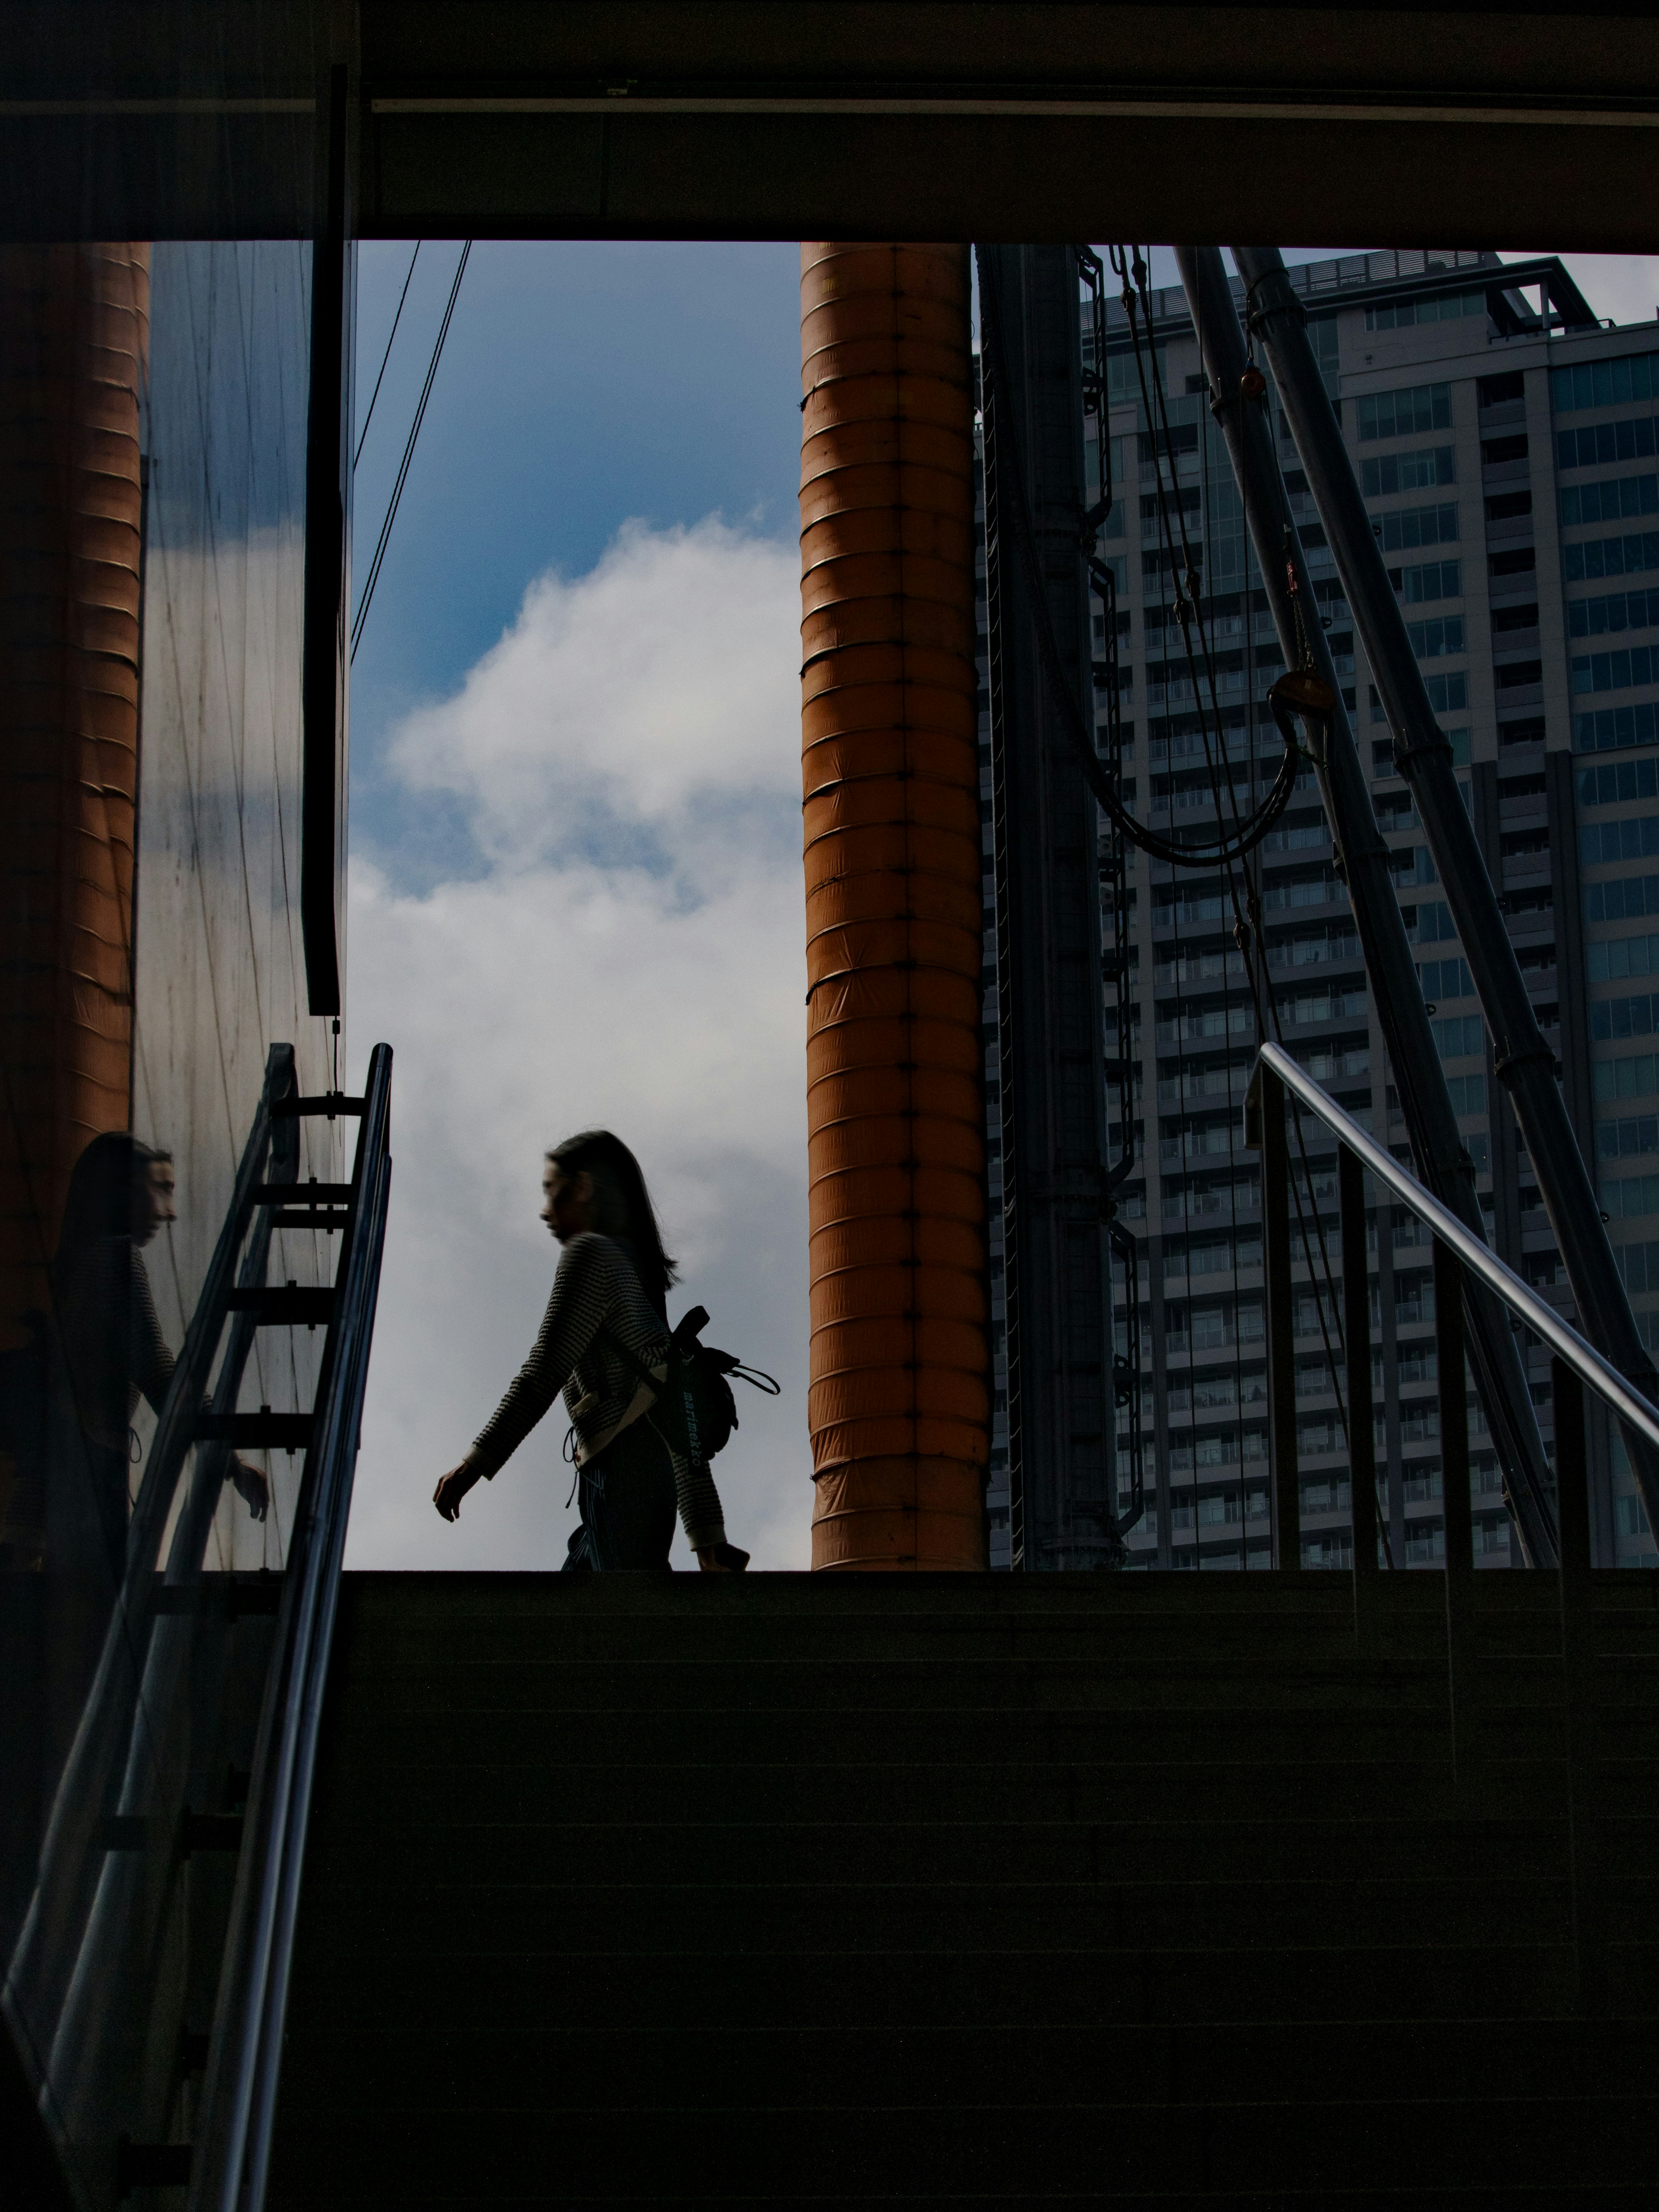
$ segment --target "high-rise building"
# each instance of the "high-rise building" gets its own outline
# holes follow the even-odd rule
[[[1313,342],[1545,1033],[1556,1046],[1571,1117],[1593,1168],[1644,1338],[1659,1344],[1659,328],[1601,326],[1558,259],[1503,264],[1493,253],[1446,251],[1360,254],[1293,270]],[[1170,1568],[1267,1565],[1269,1522],[1259,1170],[1242,1121],[1257,1029],[1228,883],[1214,870],[1170,868],[1137,853],[1132,860],[1133,1100],[1139,1161],[1120,1207],[1137,1241],[1146,1510],[1127,1536],[1135,1564]],[[1283,753],[1264,696],[1284,665],[1182,292],[1152,291],[1150,330],[1111,301],[1105,330],[1112,509],[1099,544],[1118,586],[1117,672],[1128,798],[1166,836],[1212,822],[1229,779],[1241,814],[1267,794]],[[1572,1317],[1571,1298],[1450,918],[1296,452],[1269,391],[1286,490],[1372,792],[1453,1097],[1498,1253]],[[1259,932],[1278,1031],[1309,1072],[1401,1158],[1410,1151],[1350,911],[1310,771],[1259,854]],[[1443,1550],[1431,1250],[1406,1211],[1384,1206],[1371,1223],[1372,1366],[1382,1523],[1395,1565],[1430,1565]],[[1351,1559],[1347,1449],[1333,1374],[1341,1358],[1329,1286],[1340,1284],[1334,1148],[1310,1127],[1295,1240],[1303,1560],[1340,1567]],[[1597,1558],[1652,1565],[1656,1551],[1618,1441],[1592,1424]],[[1479,1564],[1506,1565],[1511,1554],[1497,1458],[1470,1389],[1474,1507]],[[1008,1565],[1006,1432],[997,1433],[989,1499],[994,1565]],[[1202,611],[1214,694],[1191,666],[1176,610],[1185,581]],[[1532,1346],[1528,1372],[1547,1446],[1551,1435],[1548,1360]],[[1155,375],[1167,398],[1167,441],[1146,405]],[[1120,1498],[1128,1497],[1127,1435],[1119,1433]]]

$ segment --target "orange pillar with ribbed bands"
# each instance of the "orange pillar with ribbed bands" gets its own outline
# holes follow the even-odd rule
[[[987,1566],[983,1492],[989,1439],[981,981],[982,938],[975,666],[973,406],[968,248],[940,245],[805,243],[802,248],[803,773],[807,928],[811,1322],[809,1413],[815,1464],[814,1569],[916,1571]]]
[[[0,247],[0,1347],[19,1340],[23,1310],[48,1304],[46,1274],[72,1165],[92,1136],[130,1124],[132,915],[137,754],[141,542],[140,406],[149,338],[149,246],[120,243]]]

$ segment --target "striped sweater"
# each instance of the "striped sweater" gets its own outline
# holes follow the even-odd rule
[[[591,1457],[623,1420],[641,1388],[637,1373],[616,1347],[620,1344],[648,1368],[661,1368],[669,1355],[668,1329],[647,1297],[625,1243],[596,1232],[573,1237],[563,1249],[539,1332],[528,1358],[465,1457],[469,1462],[492,1478],[549,1410],[562,1389],[581,1458]],[[694,1552],[724,1542],[723,1511],[711,1474],[672,1454],[679,1516]]]

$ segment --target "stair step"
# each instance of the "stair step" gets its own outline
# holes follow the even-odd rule
[[[908,2102],[904,2078],[872,2085],[859,2106],[811,2112],[810,2143],[799,2108],[700,2110],[684,2100],[632,2112],[625,2144],[610,2125],[539,2104],[380,2107],[317,2155],[308,2176],[318,2203],[379,2188],[394,2203],[447,2191],[495,2203],[519,2197],[531,2174],[556,2175],[559,2199],[691,2196],[696,2137],[732,2144],[691,2201],[725,2203],[751,2197],[755,2181],[811,2172],[819,2203],[878,2196],[893,2203],[948,2196],[1064,2197],[1119,2203],[1122,2192],[1199,2191],[1231,2174],[1266,2203],[1289,2189],[1315,2202],[1328,2193],[1407,2186],[1420,2175],[1429,2142],[1437,2178],[1482,2189],[1632,2186],[1652,2173],[1637,2148],[1659,2116],[1659,2097],[1553,2099],[1540,2104],[1495,2095],[1384,2104],[1366,2099],[1336,2100],[1306,2110],[1306,2126],[1290,2135],[1280,2101],[1205,2106],[1200,2117],[1112,2099],[1069,2069],[1042,2104],[1006,2106],[991,2081],[969,2107],[943,2112]]]
[[[573,1929],[611,1929],[617,1955],[817,1953],[839,1944],[848,1957],[926,1952],[970,1955],[1012,1949],[1040,1954],[1062,1928],[1068,1942],[1089,1949],[1205,1948],[1250,1951],[1291,1943],[1386,1945],[1407,1928],[1417,1942],[1506,1942],[1517,1927],[1570,1941],[1573,1928],[1569,1863],[1535,1876],[1297,1878],[1176,1881],[976,1881],[958,1874],[927,1880],[866,1876],[845,1882],[827,1869],[822,1879],[763,1880],[734,1866],[681,1874],[678,1856],[642,1879],[583,1877],[556,1864],[545,1879],[410,1882],[397,1867],[379,1888],[370,1876],[347,1881],[326,1859],[321,1869],[329,1900],[315,1921],[343,1978],[353,1978],[413,1945],[452,1981],[472,1976],[510,1927],[525,1954],[556,1954]],[[1619,1925],[1625,1938],[1659,1943],[1659,1880],[1626,1887]]]
[[[734,2029],[692,2039],[648,2027],[544,2027],[514,2033],[416,2028],[387,2020],[371,2036],[319,2019],[284,2058],[284,2081],[301,2085],[307,2112],[349,2112],[360,2096],[374,2106],[420,2105],[447,2097],[459,2080],[485,2085],[501,2110],[539,2099],[548,2112],[614,2113],[681,2100],[708,2110],[758,2106],[776,2092],[800,2113],[855,2105],[873,2083],[902,2079],[915,2106],[949,2108],[982,2095],[989,2081],[1008,2103],[1042,2102],[1067,2077],[1088,2081],[1095,2095],[1126,2097],[1182,2112],[1264,2096],[1288,2080],[1315,2104],[1360,2097],[1383,2105],[1443,2096],[1452,2083],[1529,2100],[1651,2094],[1659,2078],[1659,2021],[1588,2024],[1581,2019],[1421,2021],[1408,2016],[1305,2024],[1255,2021],[1243,2037],[1236,2024],[1201,2021],[1024,2027],[963,2023],[921,2040],[899,2027]]]
[[[1570,1782],[1558,1596],[1547,1577],[1481,1577],[1454,1770],[1441,1578],[1386,1577],[1358,1644],[1344,1577],[347,1577],[314,1790],[270,2207],[510,2203],[993,2206],[1324,2207],[1648,2203],[1659,2101],[1659,1643],[1641,1606],[1596,1578],[1591,1724]],[[1575,2017],[1583,1990],[1599,1990],[1619,2026]]]
[[[380,1960],[372,1977],[330,1972],[317,1983],[331,2014],[366,2033],[387,2015],[435,2027],[532,2028],[564,2017],[611,2028],[647,2023],[690,2033],[741,2027],[903,2025],[929,2033],[963,2021],[1022,2026],[1169,2021],[1189,2017],[1314,2021],[1407,2012],[1434,2020],[1463,2016],[1475,1986],[1498,2017],[1553,2017],[1574,2000],[1576,1962],[1570,1942],[1283,1945],[1274,1949],[1174,1945],[1071,1946],[1059,1929],[1044,1949],[946,1953],[917,1948],[865,1956],[841,1947],[757,1954],[722,1948],[718,1942],[633,1958],[615,1948],[609,1929],[571,1929],[559,1951],[538,1956],[501,1948],[465,1972],[435,1975],[430,1960],[404,1953]],[[1620,1960],[1620,1986],[1644,1982],[1645,1954]]]

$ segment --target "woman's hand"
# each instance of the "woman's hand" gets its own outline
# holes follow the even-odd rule
[[[447,1473],[440,1480],[434,1494],[434,1503],[441,1516],[452,1522],[458,1518],[461,1502],[467,1493],[482,1477],[482,1469],[471,1462],[465,1461]]]
[[[232,1457],[228,1473],[234,1487],[247,1505],[252,1518],[257,1522],[263,1521],[266,1516],[269,1500],[269,1488],[266,1478],[261,1470],[239,1457]]]
[[[728,1573],[732,1571],[720,1558],[718,1546],[697,1550],[696,1555],[701,1572]]]

